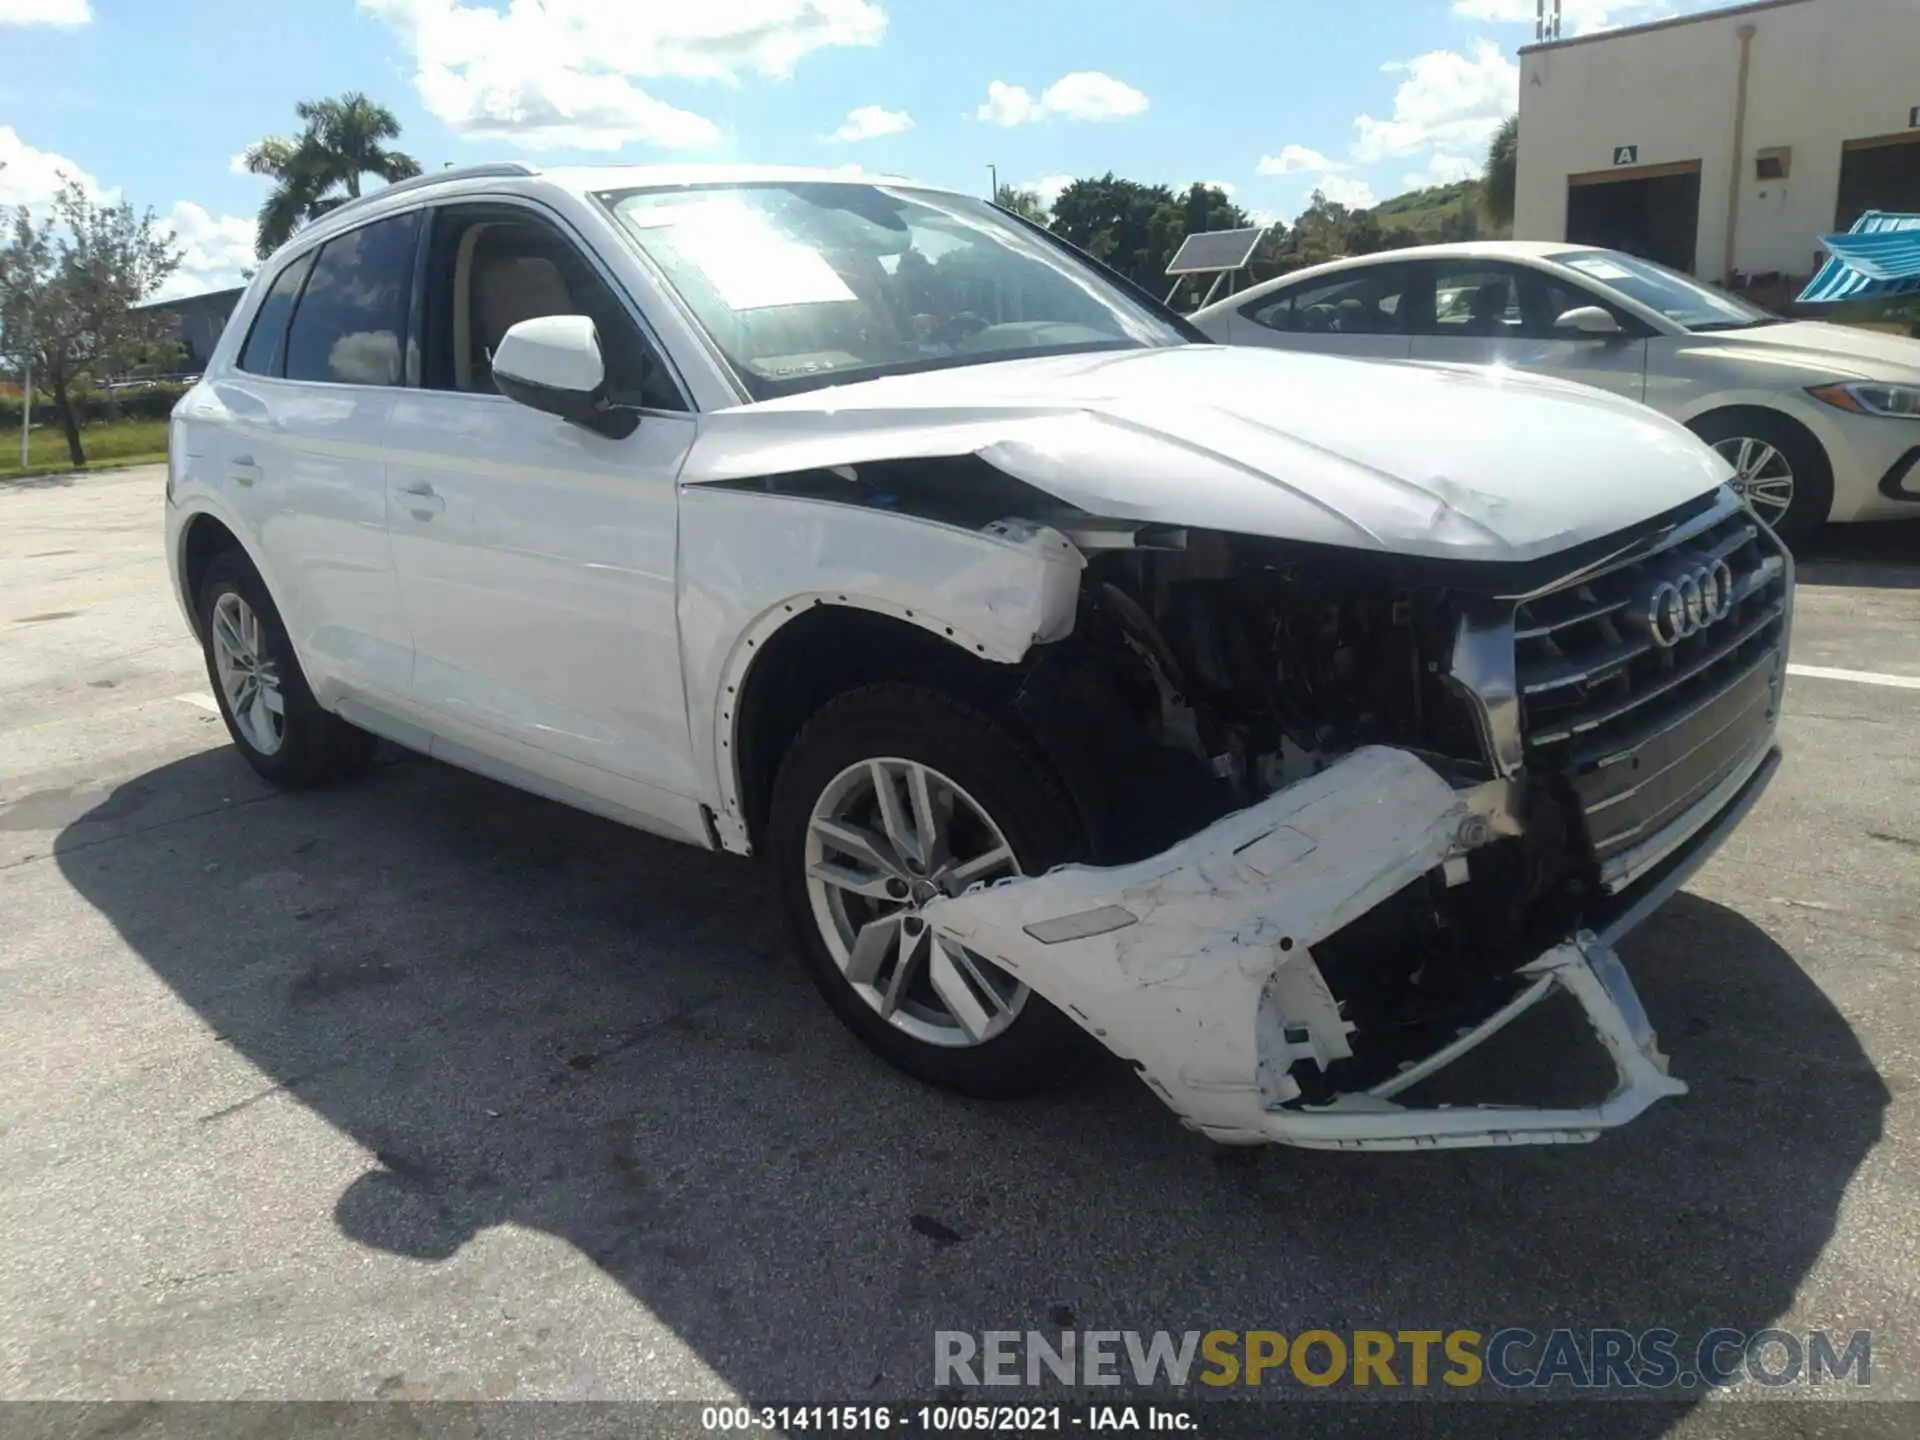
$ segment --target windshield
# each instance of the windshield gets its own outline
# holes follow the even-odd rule
[[[1187,332],[1096,270],[984,202],[941,193],[856,183],[781,182],[618,192],[597,196],[660,270],[757,400],[888,374],[1039,355],[1187,344]]]
[[[1558,261],[1591,279],[1665,315],[1669,319],[1693,331],[1737,329],[1778,322],[1778,316],[1662,265],[1617,251],[1599,250],[1555,256]]]

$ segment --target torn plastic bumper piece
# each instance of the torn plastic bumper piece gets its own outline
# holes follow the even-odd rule
[[[1370,746],[1143,861],[1118,867],[1066,866],[1042,876],[1010,879],[931,902],[922,913],[937,933],[999,963],[1060,1007],[1134,1067],[1189,1126],[1226,1143],[1276,1142],[1315,1148],[1388,1149],[1586,1141],[1687,1087],[1667,1074],[1645,1014],[1623,967],[1605,942],[1583,931],[1517,970],[1515,998],[1440,1050],[1372,1088],[1307,1107],[1289,1071],[1304,1058],[1324,1067],[1351,1054],[1348,1023],[1314,961],[1311,948],[1420,877],[1492,838],[1461,792],[1407,751]],[[1571,1110],[1492,1106],[1415,1109],[1392,1098],[1476,1047],[1557,988],[1577,1000],[1614,1062],[1620,1082],[1598,1107]]]

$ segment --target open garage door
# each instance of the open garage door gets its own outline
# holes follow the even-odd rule
[[[1700,161],[1690,161],[1570,175],[1566,239],[1569,243],[1616,249],[1690,273],[1695,267],[1700,189]]]
[[[1844,144],[1835,227],[1836,231],[1846,231],[1869,209],[1911,213],[1920,212],[1920,133],[1910,132],[1851,141]]]

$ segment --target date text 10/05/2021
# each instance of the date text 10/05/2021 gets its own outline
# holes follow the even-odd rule
[[[778,1434],[878,1432],[1003,1434],[1077,1430],[1104,1431],[1198,1432],[1201,1425],[1191,1410],[1152,1404],[1086,1405],[1082,1406],[959,1404],[918,1405],[705,1406],[701,1414],[702,1429],[710,1433],[757,1432]]]

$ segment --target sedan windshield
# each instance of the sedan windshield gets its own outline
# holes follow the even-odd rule
[[[943,193],[858,183],[784,182],[615,192],[598,196],[665,277],[756,400],[877,376],[1038,355],[1159,347],[1188,343],[1188,331],[1081,260],[987,203]]]
[[[1696,332],[1747,328],[1779,322],[1778,316],[1662,265],[1617,251],[1598,250],[1558,255],[1554,259],[1592,280],[1655,310],[1688,329]]]

